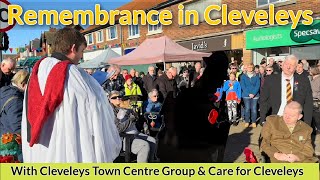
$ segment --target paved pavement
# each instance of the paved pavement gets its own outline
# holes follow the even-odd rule
[[[262,127],[259,125],[255,128],[245,128],[243,122],[240,122],[238,126],[232,126],[230,127],[229,136],[226,144],[223,162],[230,162],[241,163],[245,162],[245,157],[243,153],[244,148],[247,147],[251,148],[251,149],[254,153],[256,155],[257,159],[260,159],[260,154],[259,150],[258,141]],[[315,147],[315,151],[317,156],[320,156],[320,133],[319,133],[315,136],[313,136]]]
[[[180,147],[180,148],[164,144],[160,141],[158,149],[159,158],[161,163],[205,163],[220,162],[237,163],[241,163],[245,162],[245,157],[243,151],[245,147],[249,147],[254,152],[258,159],[260,158],[260,154],[259,150],[258,141],[262,127],[259,124],[257,128],[244,128],[244,123],[240,122],[238,126],[231,126],[230,129],[228,139],[225,147],[221,144],[208,144],[196,145],[188,147]],[[320,134],[312,137],[315,138],[315,149],[316,155],[320,157]],[[124,160],[118,161],[123,163]],[[137,157],[133,157],[133,161],[134,159]]]

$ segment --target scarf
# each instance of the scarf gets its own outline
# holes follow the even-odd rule
[[[71,65],[71,61],[63,55],[59,53],[56,53],[51,56],[60,59],[67,59],[67,60],[59,62],[53,67],[48,76],[43,96],[40,89],[38,75],[39,65],[45,58],[38,61],[34,66],[31,74],[27,91],[27,109],[28,131],[28,138],[29,146],[31,147],[38,142],[41,131],[43,126],[47,121],[49,116],[53,114],[56,109],[61,103],[63,99],[64,91],[64,85],[66,78],[69,63]]]

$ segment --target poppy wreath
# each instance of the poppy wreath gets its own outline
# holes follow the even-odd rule
[[[0,163],[14,163],[19,162],[18,160],[18,156],[22,153],[21,148],[21,138],[20,134],[6,133],[1,136],[0,147]]]

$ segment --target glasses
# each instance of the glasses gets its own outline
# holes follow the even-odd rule
[[[265,70],[268,71],[273,71],[271,70]]]
[[[238,69],[236,68],[230,68],[233,69]]]
[[[115,100],[116,99],[120,99],[120,96],[116,96],[109,98]]]

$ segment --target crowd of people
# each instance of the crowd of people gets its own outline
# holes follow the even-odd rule
[[[249,127],[250,123],[253,128],[258,127],[256,123],[259,119],[262,126],[265,121],[267,116],[273,114],[282,115],[285,105],[291,101],[298,101],[302,106],[304,110],[304,121],[310,126],[315,126],[315,129],[319,129],[319,125],[320,121],[318,117],[318,109],[316,108],[320,98],[319,94],[320,90],[319,81],[320,83],[320,65],[315,65],[310,67],[305,60],[298,60],[294,55],[288,55],[284,61],[279,61],[275,63],[273,58],[269,58],[269,64],[267,64],[266,59],[262,59],[260,65],[249,64],[238,67],[235,63],[231,63],[229,69],[229,80],[225,81],[223,87],[219,90],[226,92],[226,99],[228,106],[229,121],[233,123],[240,119],[244,119],[246,123],[244,125],[245,127]]]
[[[1,150],[0,155],[2,159],[6,156],[11,158],[2,161],[11,162],[17,161],[24,162],[113,162],[123,148],[123,141],[119,134],[124,133],[134,135],[131,145],[131,152],[137,155],[137,162],[152,162],[156,160],[156,139],[138,128],[139,113],[160,112],[165,102],[172,105],[179,93],[189,88],[193,88],[206,70],[200,62],[191,67],[181,67],[179,73],[177,67],[171,67],[164,71],[159,70],[153,66],[149,66],[147,73],[124,69],[116,65],[111,65],[102,70],[82,69],[77,67],[87,45],[84,37],[78,31],[68,28],[63,28],[56,33],[51,56],[42,59],[36,63],[30,75],[27,71],[22,70],[14,74],[12,72],[16,66],[15,61],[8,59],[3,60],[1,64],[0,84],[0,108]],[[290,135],[298,133],[299,138],[297,142],[308,140],[312,132],[319,130],[320,120],[320,66],[308,67],[306,60],[299,61],[294,55],[289,55],[282,61],[275,62],[271,57],[268,63],[264,58],[260,65],[248,64],[238,66],[235,62],[229,65],[228,77],[219,89],[219,97],[214,99],[219,103],[225,98],[229,123],[236,125],[243,119],[245,128],[251,127],[256,128],[258,119],[263,126],[262,135],[263,139],[261,148],[275,161],[303,162],[312,159],[312,148],[307,143],[295,145],[303,149],[307,147],[309,151],[302,156],[294,154],[297,152],[287,152],[284,147],[273,147],[273,140],[279,142],[271,132],[275,130],[273,122],[278,123],[283,121],[282,125],[287,125]],[[303,128],[299,132],[295,132],[298,121]],[[296,114],[291,116],[292,108]],[[288,121],[294,116],[294,122]],[[290,140],[291,136],[285,142]]]

